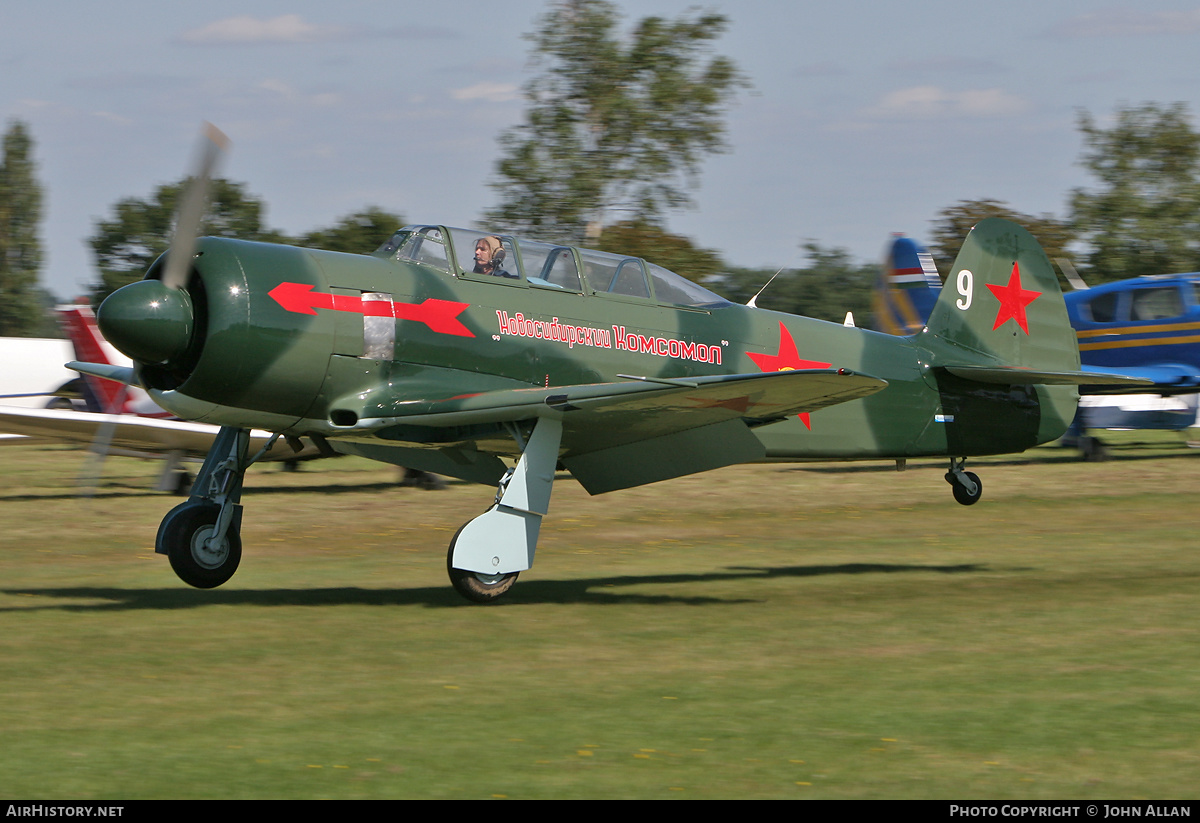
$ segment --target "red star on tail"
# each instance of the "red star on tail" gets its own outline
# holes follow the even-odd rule
[[[747,352],[748,356],[754,361],[763,372],[775,372],[793,370],[829,368],[830,363],[807,360],[800,358],[794,341],[784,324],[780,321],[780,341],[778,353],[774,355]],[[810,418],[808,413],[800,413],[799,417],[806,427],[811,430]]]
[[[993,330],[998,328],[1009,319],[1014,319],[1023,331],[1028,335],[1029,331],[1026,318],[1026,307],[1039,297],[1042,293],[1023,289],[1020,280],[1020,274],[1018,264],[1014,262],[1012,272],[1007,286],[998,286],[987,284],[988,288],[1000,303]]]

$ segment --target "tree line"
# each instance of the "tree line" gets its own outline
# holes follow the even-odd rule
[[[267,226],[264,217],[266,206],[261,199],[247,192],[245,184],[219,178],[211,181],[208,206],[201,224],[200,236],[218,236],[365,254],[376,249],[404,224],[403,217],[376,207],[369,207],[341,218],[331,226],[295,236]],[[122,286],[140,279],[148,268],[170,245],[177,205],[189,181],[185,179],[175,183],[160,185],[147,199],[127,198],[115,203],[110,217],[97,222],[95,232],[88,240],[98,268],[98,279],[92,290],[92,302],[97,305],[109,294]]]
[[[704,157],[727,150],[724,116],[736,93],[750,84],[733,61],[712,51],[728,21],[722,14],[692,10],[677,18],[645,17],[624,33],[618,8],[607,0],[554,0],[529,36],[538,71],[525,88],[526,110],[523,122],[501,134],[494,182],[499,203],[482,215],[481,225],[492,230],[640,256],[744,303],[763,286],[775,271],[732,267],[715,252],[667,230],[667,215],[690,205]],[[1004,216],[1029,228],[1051,258],[1068,258],[1090,283],[1200,269],[1200,143],[1185,104],[1144,104],[1117,108],[1112,126],[1103,129],[1086,110],[1077,116],[1084,147],[1080,163],[1097,181],[1096,188],[1071,191],[1067,217],[1024,214],[995,199],[962,200],[940,211],[932,221],[930,251],[945,276],[969,228],[985,216]],[[42,256],[37,236],[41,199],[27,126],[15,121],[4,136],[0,176],[0,336],[37,333],[45,297],[36,282]],[[137,279],[170,244],[174,208],[187,180],[160,186],[147,198],[119,200],[89,239],[99,273],[92,295],[97,302],[117,287]],[[330,227],[293,237],[264,224],[264,203],[235,181],[216,180],[202,230],[206,234],[368,253],[405,221],[375,206],[342,218]],[[840,321],[847,310],[866,316],[878,264],[855,262],[846,251],[806,241],[807,264],[780,277],[757,301],[762,307]]]

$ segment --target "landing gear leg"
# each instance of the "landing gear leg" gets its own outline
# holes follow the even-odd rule
[[[241,554],[240,529],[242,508],[239,502],[245,470],[254,459],[247,460],[249,431],[241,428],[222,427],[193,485],[190,499],[169,511],[160,525],[156,540],[156,552],[168,555],[173,571],[185,582],[197,588],[214,588],[226,582],[237,570]]]
[[[187,496],[190,491],[193,479],[189,472],[181,466],[182,453],[178,451],[171,451],[167,456],[160,476],[155,488],[160,491],[167,491],[178,496]]]
[[[541,520],[548,510],[562,430],[561,421],[542,417],[537,423],[516,467],[501,480],[494,505],[487,511],[464,525],[451,542],[447,558],[448,573],[455,590],[469,600],[482,603],[492,602],[511,588],[520,572],[532,566]]]
[[[1078,441],[1078,446],[1082,459],[1086,462],[1102,462],[1108,459],[1107,449],[1104,443],[1099,438],[1089,435],[1082,435]]]
[[[973,505],[982,497],[982,486],[980,478],[973,472],[965,471],[965,458],[950,458],[950,469],[945,476],[946,481],[951,485],[954,498],[959,503],[963,505]]]

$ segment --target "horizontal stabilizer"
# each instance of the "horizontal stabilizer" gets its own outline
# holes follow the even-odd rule
[[[1144,383],[1136,387],[1098,383],[1089,385],[1085,393],[1090,394],[1106,394],[1154,393],[1165,396],[1170,396],[1200,392],[1200,374],[1193,367],[1183,364],[1166,363],[1157,365],[1110,367],[1092,365],[1087,367],[1094,372],[1110,376],[1115,375],[1149,381],[1152,387],[1148,389]]]
[[[1142,377],[1094,371],[1043,371],[1020,367],[988,366],[944,366],[945,371],[962,378],[984,383],[1007,385],[1068,385],[1109,386],[1118,389],[1145,391],[1154,385],[1153,381]]]
[[[134,368],[109,364],[91,363],[72,361],[66,364],[66,368],[85,374],[90,375],[124,384],[130,386],[140,386]]]

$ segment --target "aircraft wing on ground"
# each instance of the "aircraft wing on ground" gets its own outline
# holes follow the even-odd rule
[[[211,446],[218,429],[214,426],[177,420],[46,409],[32,409],[0,406],[0,431],[57,442],[72,442],[90,446],[105,425],[111,428],[110,451],[143,456],[162,456],[166,453],[179,452],[186,456],[202,458]],[[267,459],[302,459],[317,454],[315,447],[308,446],[301,453],[295,453],[286,447],[277,445]],[[251,447],[257,450],[263,446],[271,436],[268,432],[252,431]]]
[[[90,411],[27,408],[1,403],[0,413],[0,444],[73,442],[86,446],[101,458],[109,454],[131,457],[163,459],[166,463],[157,488],[182,492],[190,483],[190,476],[178,467],[179,460],[200,460],[207,454],[220,427],[179,420],[156,406],[140,386],[127,360],[109,346],[100,333],[90,307],[76,304],[58,308],[60,321],[77,358],[85,358],[92,362],[70,361],[65,368],[80,372],[84,396]],[[291,462],[334,455],[306,439],[298,452],[281,442],[264,455],[263,460]],[[256,452],[264,446],[272,434],[259,430],[251,431],[250,447]],[[44,341],[58,343],[55,367],[62,369],[64,341]],[[99,477],[99,462],[92,473]]]

